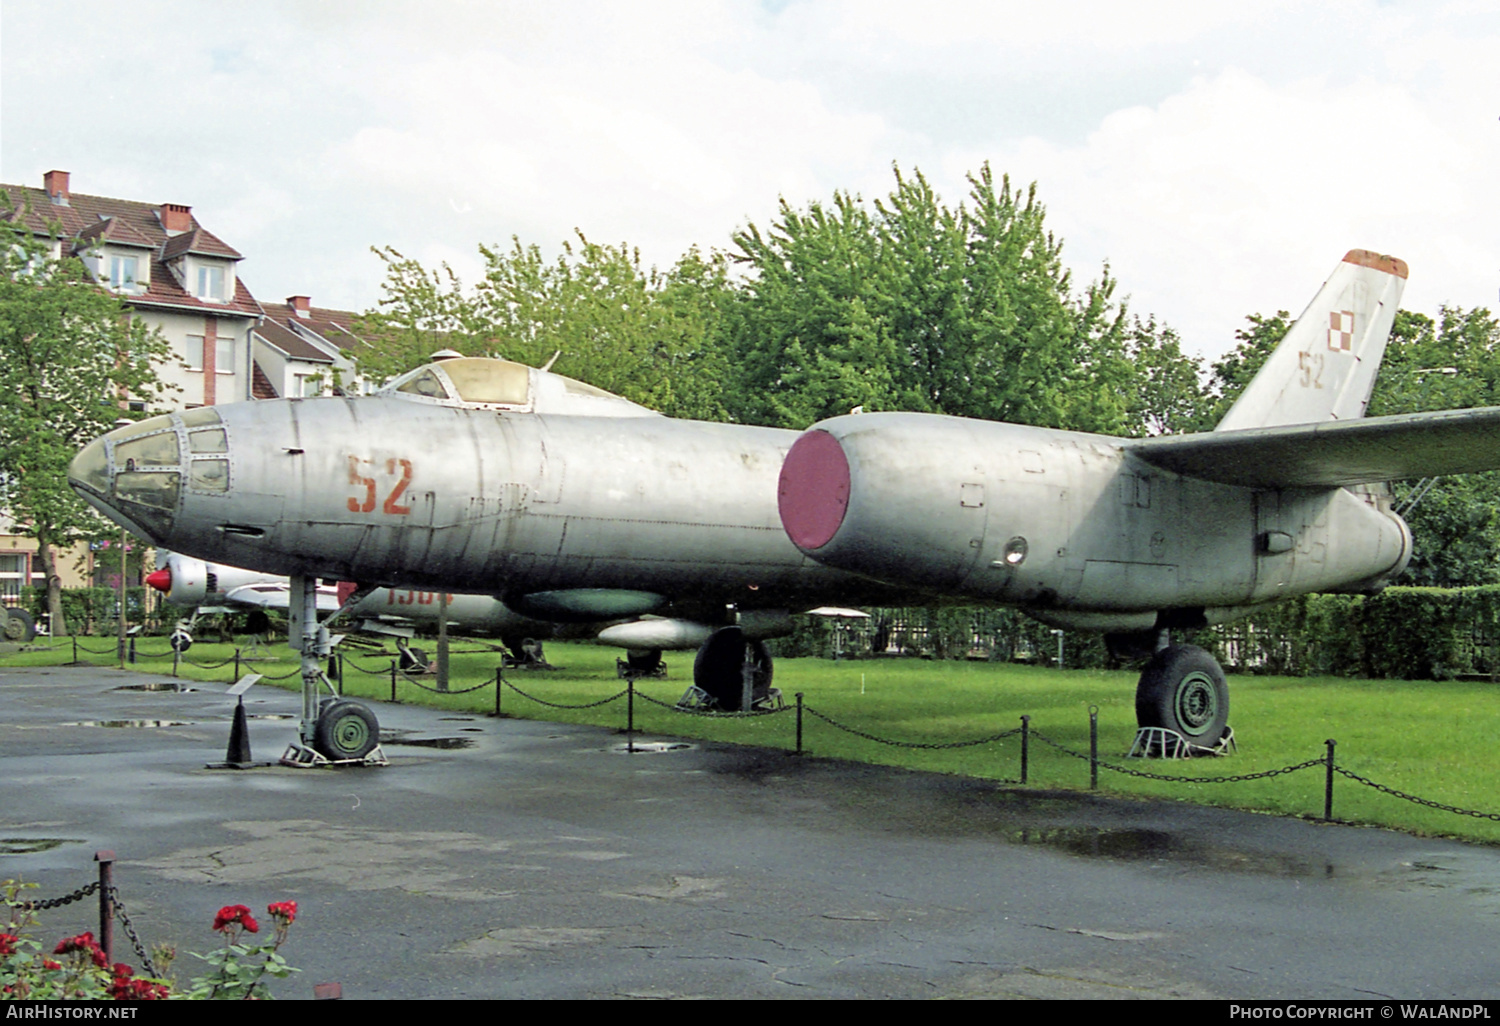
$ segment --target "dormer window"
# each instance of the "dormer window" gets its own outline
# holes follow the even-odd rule
[[[199,265],[197,269],[197,289],[196,294],[198,298],[220,301],[225,301],[225,273],[223,267],[206,265]]]
[[[139,267],[139,257],[128,255],[109,255],[109,279],[110,287],[117,290],[133,291],[136,286]]]

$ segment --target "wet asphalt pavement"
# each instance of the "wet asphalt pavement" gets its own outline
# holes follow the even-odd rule
[[[233,705],[221,684],[186,692],[121,689],[167,679],[100,668],[0,669],[0,878],[24,877],[50,898],[94,879],[94,850],[115,849],[119,891],[143,939],[203,952],[216,944],[208,925],[220,905],[296,899],[301,910],[285,955],[305,972],[272,988],[282,998],[310,997],[314,982],[339,981],[347,998],[743,997],[1500,998],[1500,850],[1401,835],[1158,802],[1112,800],[708,744],[651,754],[621,755],[622,736],[607,729],[446,714],[436,710],[376,704],[392,765],[381,770],[205,769],[224,757]],[[258,686],[246,698],[254,757],[273,760],[295,735],[296,694]],[[44,914],[48,939],[96,927],[96,906],[89,902]]]

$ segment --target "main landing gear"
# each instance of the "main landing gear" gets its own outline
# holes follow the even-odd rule
[[[771,686],[773,675],[772,659],[763,642],[746,638],[740,626],[728,626],[715,631],[699,649],[694,661],[694,686],[679,704],[732,712],[741,712],[780,706],[780,692]]]
[[[1166,728],[1181,735],[1194,747],[1212,749],[1224,738],[1228,729],[1229,695],[1224,673],[1217,661],[1206,651],[1195,646],[1167,644],[1156,652],[1147,664],[1138,683],[1136,699],[1137,726]]]

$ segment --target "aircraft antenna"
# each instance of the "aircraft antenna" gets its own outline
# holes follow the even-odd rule
[[[562,353],[560,349],[553,353],[553,356],[539,369],[544,372],[548,372]]]

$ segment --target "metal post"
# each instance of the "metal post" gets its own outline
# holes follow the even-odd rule
[[[119,605],[117,654],[121,670],[125,668],[127,641],[127,614],[126,603],[127,599],[126,578],[127,563],[126,556],[126,530],[121,527],[119,544],[120,560],[118,594]]]
[[[1097,789],[1098,783],[1098,732],[1097,728],[1098,706],[1090,706],[1089,710],[1090,718],[1090,768],[1091,772],[1090,789]]]
[[[174,678],[179,677],[179,667],[181,654],[176,645],[173,645],[173,665],[172,674]]]
[[[1335,769],[1335,749],[1336,743],[1335,739],[1327,739],[1325,743],[1326,747],[1326,774],[1324,820],[1330,822],[1332,818],[1333,788]]]
[[[494,714],[496,718],[502,717],[501,703],[501,699],[503,688],[503,665],[496,666],[495,677],[495,697]]]
[[[112,850],[98,850],[94,858],[99,865],[99,943],[107,962],[112,963],[114,909],[112,868],[116,853]]]
[[[803,754],[803,705],[804,693],[798,692],[796,696],[796,754],[800,755]]]
[[[137,662],[137,654],[136,637],[132,634],[128,639],[128,662],[133,665]]]
[[[627,676],[627,752],[634,754],[633,737],[634,676]]]
[[[1022,715],[1021,720],[1022,725],[1021,738],[1021,760],[1020,781],[1024,786],[1028,781],[1029,757],[1029,715]]]
[[[72,635],[73,664],[78,664],[78,644],[76,633]]]
[[[390,668],[390,701],[394,704],[397,700],[397,658],[392,658]]]
[[[437,665],[436,690],[440,692],[449,692],[449,647],[447,615],[448,597],[446,592],[440,592],[438,598],[439,609],[438,614]]]
[[[234,661],[234,674],[231,682],[237,682],[241,676],[240,670],[241,664],[241,650],[238,646],[235,650]]]

